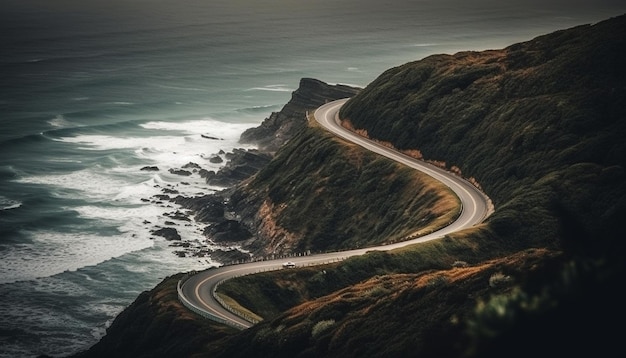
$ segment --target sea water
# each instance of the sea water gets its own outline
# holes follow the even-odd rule
[[[0,5],[0,286],[0,357],[28,357],[43,354],[62,356],[78,352],[96,343],[112,320],[143,291],[151,289],[168,275],[222,264],[208,257],[180,256],[170,242],[151,233],[157,228],[172,225],[171,213],[184,210],[153,198],[166,190],[186,196],[208,194],[222,188],[208,186],[197,172],[185,177],[169,172],[192,162],[207,170],[218,170],[223,165],[210,162],[210,157],[239,148],[254,148],[237,142],[241,133],[282,108],[303,77],[364,87],[386,69],[433,54],[499,48],[562,28],[598,21],[624,13],[624,5],[610,1],[577,2],[501,1],[423,0],[419,1],[157,0],[70,1],[4,0]],[[216,248],[202,234],[203,225],[192,220],[173,223],[185,242],[200,247]],[[140,170],[146,166],[157,166],[159,171]]]

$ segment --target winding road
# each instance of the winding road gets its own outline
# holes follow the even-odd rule
[[[315,120],[326,129],[338,136],[372,151],[425,173],[440,181],[452,189],[459,198],[462,204],[462,211],[456,220],[448,226],[426,235],[417,238],[388,245],[338,252],[305,256],[291,257],[287,259],[299,266],[308,266],[322,264],[342,260],[351,256],[362,255],[369,251],[385,251],[440,238],[450,233],[474,226],[482,222],[490,213],[489,198],[470,183],[458,176],[442,169],[393,150],[356,134],[340,126],[338,116],[339,110],[348,98],[327,103],[318,108],[314,114]],[[186,307],[208,318],[239,328],[244,329],[253,325],[251,317],[244,318],[232,312],[219,302],[215,296],[214,291],[218,285],[226,279],[254,273],[283,269],[282,264],[286,259],[281,260],[261,261],[209,269],[192,275],[178,283],[178,294],[180,299]]]

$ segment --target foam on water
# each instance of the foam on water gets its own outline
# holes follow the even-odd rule
[[[29,244],[14,245],[6,248],[0,252],[0,283],[5,283],[28,280],[55,275],[67,271],[73,271],[83,267],[95,265],[126,253],[143,249],[151,246],[153,242],[148,239],[143,239],[123,234],[112,236],[102,236],[87,232],[64,232],[36,231],[30,233],[33,242]]]
[[[17,208],[19,208],[22,204],[21,202],[7,198],[3,196],[0,196],[0,210],[9,210]]]
[[[211,118],[204,118],[200,120],[176,121],[177,122],[168,121],[152,121],[139,125],[143,128],[147,129],[171,131],[180,131],[189,134],[205,134],[212,133],[219,134],[219,137],[231,140],[238,140],[239,137],[242,131],[257,123],[235,123],[219,121]]]
[[[269,85],[261,87],[253,87],[248,89],[247,91],[256,91],[254,90],[260,91],[264,91],[285,92],[291,92],[295,89],[290,88],[283,84],[276,84],[274,85]]]
[[[67,120],[65,118],[63,115],[58,115],[52,119],[47,122],[53,127],[58,128],[63,128],[72,126],[73,124]]]
[[[15,182],[27,184],[31,184],[44,185],[53,188],[52,194],[57,197],[69,199],[81,199],[106,200],[118,194],[121,188],[126,186],[127,182],[111,176],[99,171],[100,166],[96,165],[96,168],[92,168],[63,174],[35,175],[16,179]]]
[[[98,264],[129,253],[156,245],[160,247],[158,261],[162,261],[164,256],[204,265],[217,264],[208,258],[181,258],[176,255],[177,248],[161,238],[156,238],[151,234],[155,229],[168,226],[175,227],[182,239],[191,247],[209,249],[218,247],[208,243],[202,231],[203,225],[195,222],[189,212],[183,211],[187,220],[173,219],[180,210],[175,204],[154,197],[165,192],[177,195],[191,196],[212,192],[196,168],[187,169],[191,174],[185,177],[169,171],[184,168],[186,164],[193,162],[203,169],[217,171],[225,163],[213,163],[208,160],[221,150],[229,151],[236,147],[240,133],[250,126],[242,123],[226,123],[207,118],[172,123],[164,120],[146,122],[138,126],[142,130],[122,131],[125,133],[89,134],[57,137],[55,141],[75,146],[76,151],[99,152],[97,164],[89,165],[79,160],[61,157],[54,160],[84,164],[78,170],[44,174],[40,173],[18,177],[14,183],[37,185],[48,188],[53,197],[70,201],[71,205],[60,206],[60,210],[74,214],[76,219],[65,226],[69,232],[54,232],[34,231],[24,233],[33,240],[31,244],[15,245],[0,253],[2,282],[12,282],[50,276],[60,273]],[[159,172],[142,171],[141,167],[157,163]],[[7,198],[0,202],[7,209],[18,204]],[[116,234],[110,232],[114,227]]]

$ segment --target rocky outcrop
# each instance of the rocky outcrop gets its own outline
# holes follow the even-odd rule
[[[177,230],[175,228],[165,227],[167,228],[162,228],[157,230],[153,232],[153,235],[159,236],[164,238],[169,241],[180,241],[181,237]]]
[[[254,149],[247,150],[243,149],[235,149],[230,153],[226,153],[225,157],[228,161],[218,172],[210,171],[205,171],[200,173],[206,180],[209,185],[227,188],[233,186],[255,174],[259,169],[267,164],[272,158],[271,154]]]
[[[251,128],[243,132],[240,138],[240,143],[250,143],[258,145],[259,149],[271,152],[275,152],[279,148],[297,133],[306,123],[306,115],[307,111],[312,111],[328,101],[349,97],[353,96],[359,92],[359,88],[339,84],[335,85],[331,85],[316,79],[308,78],[302,78],[298,89],[292,93],[292,99],[284,106],[280,112],[274,112],[267,118],[262,123],[259,127]]]
[[[189,221],[189,215],[193,215],[195,221],[208,224],[204,231],[205,236],[213,242],[243,244],[256,252],[261,252],[264,248],[253,248],[260,243],[253,241],[255,231],[252,218],[259,209],[260,202],[250,202],[250,207],[243,211],[229,204],[231,196],[237,192],[237,186],[257,173],[271,161],[276,150],[294,136],[306,123],[306,113],[329,101],[352,96],[361,89],[343,85],[331,85],[315,79],[305,78],[300,81],[300,87],[293,93],[292,98],[280,112],[275,112],[258,127],[246,130],[241,136],[240,143],[256,143],[259,149],[247,149],[237,148],[228,153],[221,151],[209,160],[214,163],[222,162],[222,157],[228,162],[218,171],[207,170],[192,162],[186,164],[179,169],[168,169],[171,174],[186,176],[197,173],[211,186],[225,188],[215,193],[196,197],[173,196],[179,192],[172,189],[163,189],[164,195],[156,199],[168,200],[188,210],[193,214],[177,213],[167,214],[172,219]],[[207,251],[194,251],[189,249],[185,252],[181,251],[178,255],[207,255],[219,262],[230,262],[249,259],[249,255],[235,250],[231,252]],[[176,240],[171,228],[157,230],[154,234],[165,237],[169,240]]]
[[[194,212],[194,218],[197,222],[208,223],[215,223],[224,220],[225,208],[224,198],[219,195],[208,194],[200,197],[188,197],[178,196],[171,200],[175,203]]]
[[[252,235],[241,223],[235,220],[225,220],[217,224],[209,226],[205,230],[205,235],[212,238],[216,242],[236,242],[245,240],[249,239]]]

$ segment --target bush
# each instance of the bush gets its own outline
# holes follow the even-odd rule
[[[334,319],[330,319],[328,320],[323,320],[318,322],[313,326],[312,331],[311,333],[313,337],[317,337],[319,334],[333,326],[335,324],[335,320]]]

